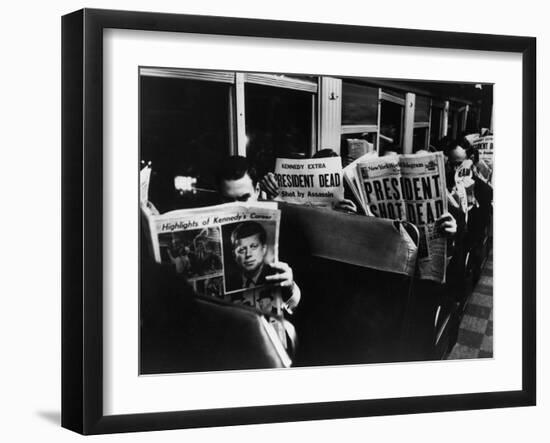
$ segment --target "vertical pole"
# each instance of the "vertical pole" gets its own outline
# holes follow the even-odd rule
[[[456,109],[453,113],[452,130],[452,131],[451,135],[452,139],[456,139],[458,135],[459,116],[457,111]]]
[[[381,97],[382,89],[378,87],[378,94],[377,115],[377,125],[376,142],[375,140],[376,145],[375,148],[378,156],[380,156],[380,147],[381,117],[381,106],[382,102]]]
[[[405,99],[405,103],[403,123],[404,125],[403,137],[403,141],[402,145],[404,154],[413,154],[413,138],[414,124],[415,102],[415,93],[407,93]]]
[[[236,113],[235,104],[236,100],[235,93],[235,86],[231,85],[229,92],[228,110],[229,114],[228,124],[229,126],[229,155],[237,155],[237,144],[236,125],[237,127],[236,118]]]
[[[246,132],[245,109],[244,78],[244,73],[236,73],[235,84],[236,108],[237,136],[237,155],[246,156],[246,149],[247,141]]]
[[[449,101],[445,101],[443,110],[442,114],[441,125],[440,138],[447,136],[448,132],[448,127],[449,111],[450,105]]]
[[[468,116],[469,110],[469,105],[465,105],[462,118],[461,127],[461,132],[465,131],[466,129]]]
[[[312,156],[318,150],[317,141],[317,95],[312,93],[311,98],[311,143],[309,151],[309,156]]]
[[[432,107],[432,99],[430,99],[429,108],[428,122],[427,135],[426,133],[425,148],[426,150],[430,150],[429,147],[430,147],[431,131],[431,124],[433,108]]]
[[[340,153],[341,127],[342,101],[342,80],[330,77],[322,77],[321,82],[321,90],[320,94],[321,106],[321,114],[320,118],[321,130],[321,136],[319,146],[320,149],[329,148],[334,150],[335,152]]]

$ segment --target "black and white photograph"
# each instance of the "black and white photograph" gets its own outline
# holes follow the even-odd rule
[[[266,277],[274,272],[268,264],[274,261],[275,222],[262,223],[254,221],[246,221],[240,223],[224,225],[222,229],[222,233],[224,240],[225,278],[225,289],[227,293],[236,291],[240,291],[269,284]]]
[[[200,280],[197,281],[195,289],[198,293],[207,296],[224,299],[224,294],[223,277],[219,276],[215,277],[211,277]]]
[[[182,274],[190,281],[203,278],[222,273],[221,250],[221,242],[219,228],[207,228],[200,229],[159,235],[159,240],[162,262],[173,266],[177,274]]]
[[[505,433],[500,425],[522,415],[530,424],[541,415],[524,406],[539,406],[537,319],[537,256],[541,256],[537,184],[544,169],[537,159],[537,59],[541,19],[504,25],[503,7],[454,9],[452,22],[436,3],[424,10],[405,3],[390,14],[378,5],[354,5],[341,20],[347,5],[284,9],[283,4],[271,5],[280,15],[238,8],[239,0],[221,12],[201,4],[170,12],[86,9],[64,13],[61,24],[62,268],[61,338],[62,427],[84,434],[223,427],[229,437],[236,424],[251,429],[282,422],[297,439],[366,434],[351,429],[357,420],[370,421],[372,438],[426,437],[425,430],[463,440],[464,432],[448,433],[465,419],[470,429],[485,440]],[[332,420],[341,432],[325,434],[325,420]],[[41,174],[23,174],[36,186]],[[35,214],[46,198],[32,203]],[[319,432],[301,434],[302,425]],[[527,18],[518,8],[515,18]]]
[[[223,71],[186,68],[141,66],[139,70],[140,200],[141,214],[140,325],[142,373],[159,373],[372,364],[378,363],[493,358],[493,184],[495,135],[493,131],[493,84],[307,74]],[[193,351],[181,356],[183,342],[187,343],[193,335]],[[196,350],[203,346],[212,350],[210,356]],[[228,340],[227,328],[240,332]]]
[[[171,442],[278,443],[282,440],[323,442],[403,441],[435,443],[546,441],[550,432],[550,385],[543,377],[550,370],[549,274],[550,160],[545,144],[550,98],[550,29],[544,2],[505,3],[464,0],[456,4],[430,0],[384,2],[230,1],[187,2],[131,0],[7,2],[2,11],[2,118],[3,288],[1,404],[4,418],[0,441],[70,443],[92,434],[94,441]],[[21,239],[36,237],[37,255]]]

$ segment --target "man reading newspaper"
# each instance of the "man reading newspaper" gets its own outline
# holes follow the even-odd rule
[[[141,203],[155,261],[171,264],[177,273],[183,274],[197,293],[252,307],[267,316],[285,347],[292,350],[296,335],[293,326],[284,319],[285,312],[291,314],[300,301],[301,295],[299,287],[294,281],[292,268],[286,263],[278,260],[278,240],[280,213],[275,203],[258,201],[259,189],[254,170],[244,157],[233,157],[226,159],[218,172],[217,179],[220,201],[231,203],[199,208],[175,210],[160,214],[150,205]],[[143,182],[148,177],[143,173]]]
[[[251,203],[259,200],[260,192],[260,188],[255,169],[253,167],[245,157],[237,156],[233,156],[226,159],[223,163],[218,173],[217,180],[218,187],[222,201],[227,202],[244,202]],[[292,269],[286,262],[276,261],[266,265],[272,272],[265,277],[266,282],[276,284],[282,288],[282,295],[284,303],[284,308],[291,313],[294,308],[298,305],[301,295],[298,285],[294,282]]]
[[[163,214],[149,215],[147,221],[155,261],[172,265],[175,272],[181,274],[198,294],[250,307],[265,315],[272,325],[283,345],[287,345],[287,337],[294,338],[292,325],[284,320],[285,311],[290,313],[300,300],[300,290],[294,282],[292,270],[287,264],[278,261],[278,238],[281,213],[273,202],[250,204],[231,203],[199,208],[174,210]]]

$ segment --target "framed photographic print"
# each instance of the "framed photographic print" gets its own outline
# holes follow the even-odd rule
[[[84,434],[91,434],[535,405],[536,390],[535,293],[535,108],[535,38],[216,17],[84,9],[62,17],[63,289],[62,316],[62,426]]]

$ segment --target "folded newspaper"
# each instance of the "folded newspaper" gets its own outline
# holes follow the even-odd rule
[[[456,194],[462,210],[466,215],[473,207],[478,205],[475,196],[474,164],[472,160],[466,158],[456,169],[454,179],[455,184],[453,190]]]
[[[418,256],[420,277],[440,282],[445,282],[446,254],[447,240],[435,230],[435,221],[447,211],[447,201],[444,162],[443,154],[438,152],[416,155],[395,155],[383,157],[376,157],[368,154],[359,158],[344,169],[345,179],[366,215],[407,221],[417,226],[420,232],[420,240]]]
[[[268,284],[265,277],[274,272],[268,264],[278,259],[278,241],[280,221],[280,213],[276,203],[265,203],[257,202],[252,205],[232,203],[202,208],[176,210],[161,214],[155,214],[148,205],[141,205],[144,223],[149,236],[152,255],[156,262],[170,265],[190,283],[197,293],[252,307],[268,315],[281,317],[282,313],[282,301],[280,289]]]
[[[471,145],[478,150],[479,156],[479,163],[477,168],[480,176],[488,183],[491,183],[492,179],[492,175],[494,166],[494,139],[492,135],[476,138]]]
[[[276,158],[275,177],[280,192],[276,199],[284,202],[317,206],[331,206],[332,203],[340,201],[344,198],[344,193],[341,157],[329,157],[316,159],[290,159]]]

